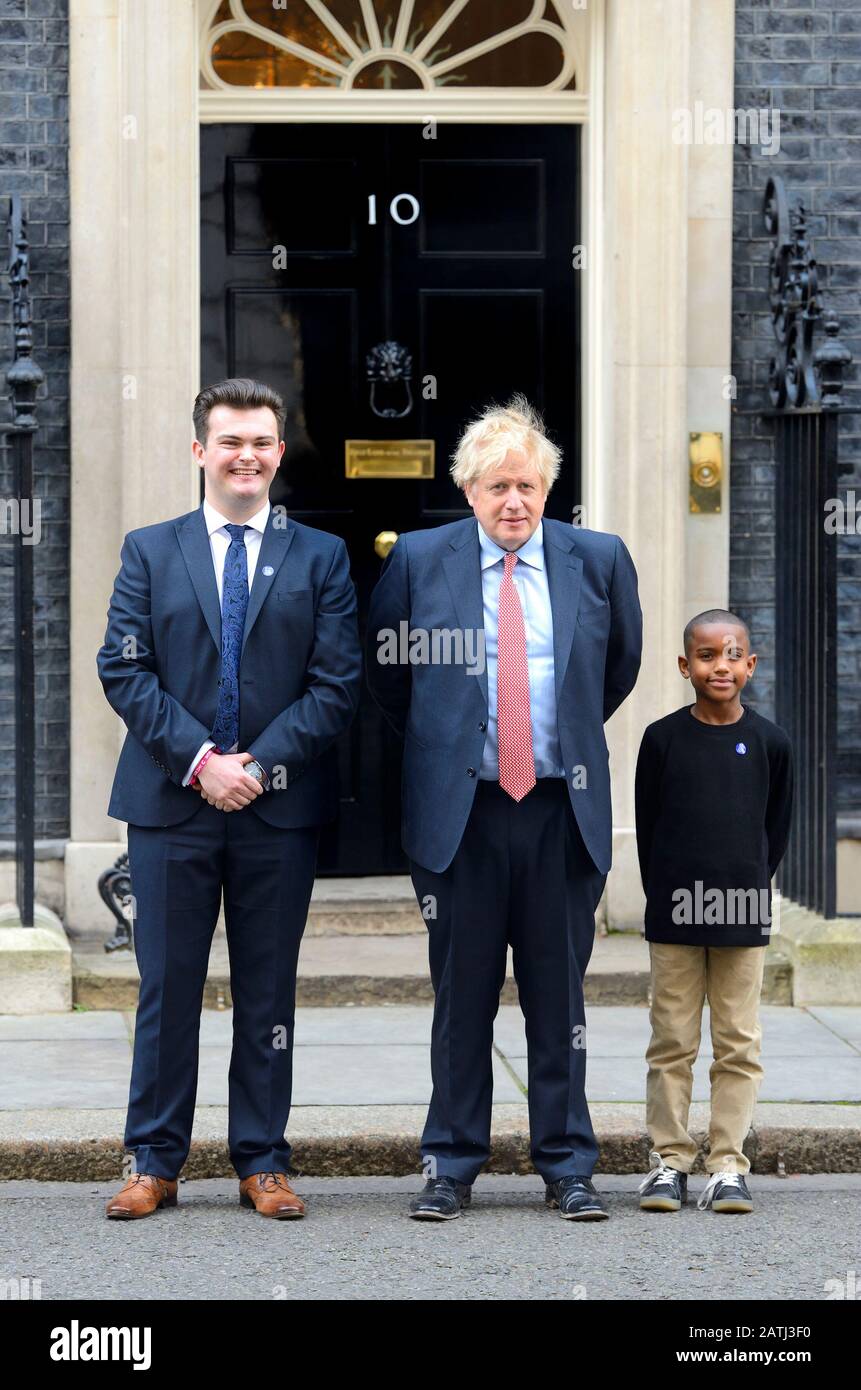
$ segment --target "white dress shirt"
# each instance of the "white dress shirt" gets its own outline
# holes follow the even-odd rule
[[[229,523],[228,519],[219,513],[208,501],[203,501],[203,512],[208,534],[220,606],[222,604],[224,567],[231,538],[226,528]],[[244,535],[247,557],[248,583],[250,592],[255,572],[261,544],[271,507],[268,498],[262,508],[245,523],[246,529]],[[195,767],[208,749],[215,746],[213,740],[208,739],[202,745],[193,759],[183,780],[183,785],[188,785]],[[239,748],[235,745],[224,752],[236,752]]]
[[[543,546],[543,524],[541,520],[533,535],[515,552],[518,558],[512,575],[522,608],[526,638],[530,705],[536,778],[564,776],[557,724],[552,612]],[[488,682],[488,728],[479,777],[483,780],[499,781],[497,706],[499,592],[503,574],[506,551],[494,542],[478,523],[484,613],[485,653]]]

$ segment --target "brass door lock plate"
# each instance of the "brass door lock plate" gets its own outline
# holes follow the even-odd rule
[[[689,432],[689,512],[694,513],[721,513],[722,445],[722,432]]]

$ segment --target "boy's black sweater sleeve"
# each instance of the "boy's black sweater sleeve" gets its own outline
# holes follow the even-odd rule
[[[647,727],[641,742],[635,774],[635,814],[637,845],[641,876],[644,892],[648,893],[648,875],[653,836],[659,810],[659,787],[661,763],[661,751],[657,740],[651,730]]]
[[[791,743],[787,737],[773,743],[769,749],[769,790],[765,820],[765,825],[768,843],[768,858],[769,874],[773,876],[785,853],[791,824],[794,782],[794,773]]]

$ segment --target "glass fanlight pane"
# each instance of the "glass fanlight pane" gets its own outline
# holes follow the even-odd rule
[[[219,77],[233,85],[256,87],[284,86],[289,87],[333,86],[339,84],[339,76],[307,60],[278,48],[255,35],[236,29],[225,32],[212,47],[212,64]],[[304,47],[312,52],[342,65],[349,61],[349,56],[330,30],[304,2],[291,3],[287,10],[274,9],[269,0],[244,0],[244,7],[249,20]],[[216,18],[231,20],[229,7],[223,3]]]
[[[304,87],[335,86],[339,82],[335,75],[311,65],[252,36],[237,31],[224,36],[213,45],[212,54],[213,68],[219,77],[232,85],[261,88],[276,87]]]
[[[284,52],[261,36],[231,28],[212,47],[213,68],[222,80],[232,85],[260,87],[354,87],[361,89],[416,89],[424,83],[405,59],[417,52],[439,21],[452,17],[418,59],[426,82],[444,87],[545,87],[557,78],[563,65],[563,31],[557,2],[546,0],[542,17],[558,30],[560,42],[547,33],[527,33],[509,42],[495,43],[504,32],[528,20],[533,11],[533,0],[470,0],[456,13],[454,0],[292,0],[283,8],[274,8],[270,0],[243,0],[249,21],[302,47],[304,54]],[[213,23],[234,22],[228,0],[222,0]],[[392,53],[368,63],[362,60],[373,44]],[[457,63],[457,57],[485,44],[488,50]],[[443,73],[432,70],[441,64],[449,65]]]
[[[448,68],[445,74],[432,75],[439,86],[454,85],[489,87],[543,87],[554,81],[562,70],[564,56],[559,44],[553,37],[541,33],[526,34],[471,60],[461,67]]]

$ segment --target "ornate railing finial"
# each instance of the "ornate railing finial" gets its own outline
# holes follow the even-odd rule
[[[36,423],[33,409],[38,387],[44,379],[44,373],[32,359],[32,336],[29,288],[29,247],[25,216],[20,195],[12,195],[9,204],[9,278],[12,290],[12,313],[14,350],[12,363],[5,373],[10,390],[13,410],[13,425],[7,428],[8,432],[35,431]]]
[[[778,175],[768,179],[763,209],[765,227],[772,240],[769,267],[769,294],[773,328],[778,347],[769,364],[769,393],[772,404],[778,409],[818,405],[832,409],[839,405],[844,369],[852,360],[851,352],[838,340],[839,320],[829,312],[825,324],[827,339],[814,350],[815,327],[824,314],[818,283],[818,269],[809,235],[807,212],[801,200],[791,212],[783,181]]]

